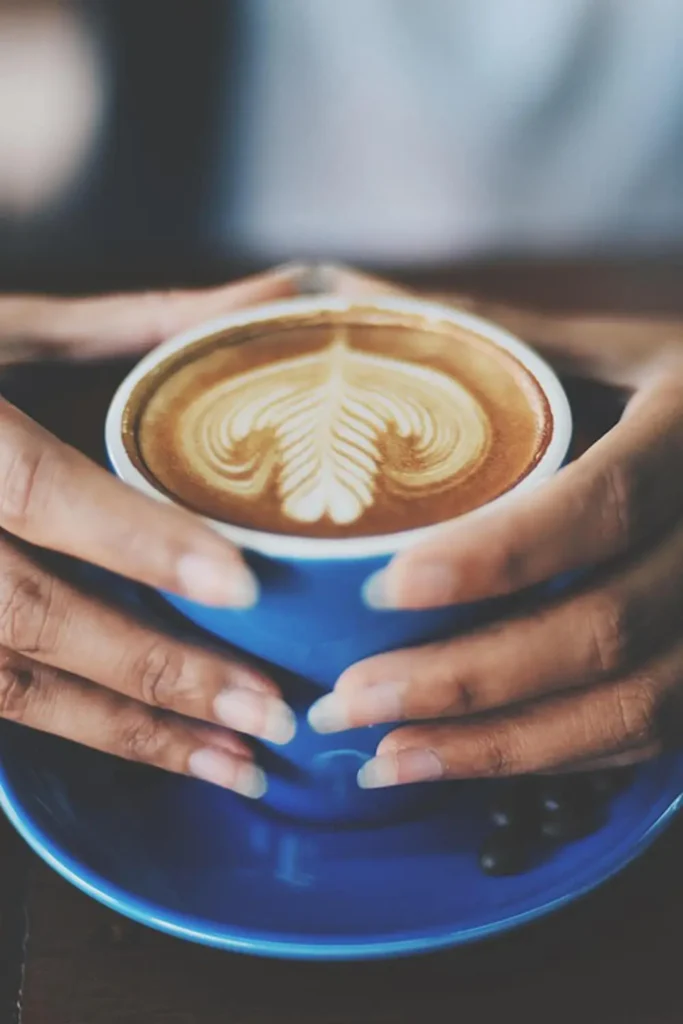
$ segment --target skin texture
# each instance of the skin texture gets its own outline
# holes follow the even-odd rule
[[[556,599],[519,607],[514,616],[452,640],[373,657],[346,670],[332,694],[313,707],[310,722],[323,733],[355,726],[406,721],[381,743],[377,757],[360,772],[361,786],[380,787],[425,780],[587,769],[631,763],[654,756],[683,737],[683,636],[679,622],[683,588],[683,324],[671,321],[620,320],[555,317],[463,300],[459,303],[505,325],[536,346],[559,369],[627,389],[632,394],[620,423],[543,489],[495,514],[470,522],[465,516],[437,537],[401,554],[368,586],[368,600],[379,608],[425,608],[510,594],[563,573],[579,570],[578,582]]]
[[[683,323],[561,318],[449,298],[505,325],[541,349],[556,367],[629,389],[633,394],[621,423],[537,494],[479,522],[463,518],[437,540],[401,554],[368,591],[384,607],[424,607],[510,593],[568,570],[582,569],[581,583],[554,601],[520,609],[514,617],[455,640],[372,658],[345,671],[333,695],[316,706],[311,720],[322,731],[403,719],[416,723],[393,731],[360,776],[361,785],[378,786],[427,779],[586,769],[650,758],[681,737],[683,657],[679,618],[683,581],[683,491],[679,483],[683,442]],[[0,716],[132,759],[204,778],[257,798],[267,785],[239,732],[286,742],[294,725],[272,682],[251,667],[171,638],[63,581],[45,557],[45,549],[77,556],[145,582],[216,604],[249,604],[258,598],[255,584],[235,549],[184,512],[147,501],[58,441],[5,402],[0,412]],[[56,355],[77,360],[145,350],[178,330],[238,307],[321,288],[352,296],[396,292],[393,285],[336,268],[288,268],[235,285],[205,291],[69,300],[19,296],[0,299],[0,363]]]
[[[267,783],[239,732],[282,743],[291,738],[295,721],[272,682],[251,666],[168,636],[62,580],[44,550],[72,555],[155,587],[166,588],[208,604],[248,606],[258,599],[258,586],[237,550],[190,514],[143,497],[49,434],[7,402],[0,404],[0,716],[116,754],[175,772],[192,774],[252,797],[262,796]],[[296,294],[301,271],[294,267],[226,287],[200,292],[180,292],[70,300],[36,296],[10,296],[0,299],[0,359],[5,362],[55,356],[79,360],[143,351],[175,332],[225,311]]]
[[[254,798],[262,796],[268,783],[243,735],[285,744],[293,735],[296,721],[272,681],[250,664],[171,637],[60,578],[59,555],[70,555],[154,587],[167,589],[210,605],[246,607],[258,600],[258,584],[235,548],[188,512],[144,498],[56,438],[0,398],[0,716],[122,757],[194,776]],[[38,295],[0,296],[0,367],[53,358],[81,361],[142,353],[174,334],[227,312],[304,293],[327,291],[359,296],[392,291],[394,286],[333,267],[291,264],[237,283],[211,289],[69,299]]]

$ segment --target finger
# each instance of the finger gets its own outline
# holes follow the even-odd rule
[[[387,569],[371,578],[366,585],[366,600],[375,607],[421,608],[475,600],[514,592],[580,567],[601,564],[657,536],[679,517],[683,509],[683,491],[677,484],[683,448],[683,378],[679,375],[659,380],[633,401],[624,419],[585,454],[534,493],[488,514],[465,516],[435,533],[432,538],[397,556]]]
[[[375,296],[410,295],[412,291],[395,282],[359,271],[343,265],[335,264],[320,264],[311,266],[306,274],[300,277],[299,282],[304,292],[323,293],[351,297],[368,298]]]
[[[561,372],[627,388],[636,388],[642,381],[643,375],[653,363],[679,357],[683,346],[683,321],[679,318],[631,316],[622,317],[541,311],[471,296],[451,293],[440,293],[433,296],[435,300],[460,308],[502,326],[540,351]]]
[[[526,705],[502,715],[443,725],[410,726],[390,734],[379,746],[377,756],[364,767],[359,778],[360,785],[370,788],[440,779],[491,777],[544,772],[574,761],[587,761],[644,746],[660,752],[673,725],[669,722],[665,731],[662,712],[666,695],[679,685],[683,669],[683,648],[678,648],[646,673],[596,688],[558,696]]]
[[[237,550],[197,517],[179,508],[144,497],[89,461],[84,455],[58,440],[8,403],[0,401],[0,528],[31,543],[77,557],[149,585],[166,589],[209,605],[251,606],[259,596],[256,579],[241,559]]]
[[[683,528],[679,527],[653,550],[624,569],[565,598],[454,639],[407,650],[381,654],[354,665],[343,673],[331,694],[322,698],[309,712],[309,721],[319,732],[335,732],[354,727],[406,720],[449,718],[472,715],[571,688],[587,686],[630,673],[660,649],[664,649],[680,634],[680,611],[683,600]]]
[[[237,282],[206,289],[174,290],[73,299],[38,296],[8,296],[0,298],[0,362],[4,363],[51,357],[90,358],[139,352],[153,347],[174,334],[230,311],[303,294],[331,293],[354,296],[394,293],[397,287],[390,283],[337,265],[300,264],[292,263]]]
[[[27,356],[89,358],[142,351],[152,347],[176,333],[230,311],[299,294],[299,278],[307,272],[307,268],[293,264],[245,280],[207,289],[162,291],[76,299],[48,297],[11,296],[0,299],[0,353],[10,345],[16,357]]]
[[[34,659],[88,679],[156,708],[219,724],[277,743],[286,743],[294,736],[294,715],[281,700],[274,684],[254,668],[195,646],[187,645],[155,631],[45,572],[21,552],[16,551],[6,542],[0,542],[0,644]]]
[[[91,685],[83,680],[35,663],[12,652],[0,650],[0,717],[121,757],[181,774],[193,775],[251,798],[259,798],[266,790],[264,773],[256,766],[246,745],[229,733],[185,721],[178,717],[154,711],[126,698]]]

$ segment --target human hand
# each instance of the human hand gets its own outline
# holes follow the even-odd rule
[[[230,729],[276,742],[286,742],[293,734],[294,720],[272,681],[246,663],[167,636],[66,581],[49,568],[41,548],[70,555],[154,587],[169,590],[207,604],[247,607],[257,599],[257,584],[236,549],[189,512],[145,498],[49,434],[7,402],[0,402],[0,716],[118,755],[173,771],[194,775],[252,797],[261,796],[266,782],[246,743]],[[50,354],[80,359],[142,349],[187,326],[235,308],[297,293],[299,272],[295,268],[209,291],[77,300],[19,297],[0,299],[0,351],[7,358],[18,356]]]
[[[582,582],[558,598],[522,606],[508,618],[452,640],[380,655],[355,665],[341,676],[332,695],[321,700],[311,712],[312,725],[325,732],[384,722],[412,722],[383,739],[376,758],[361,771],[360,785],[374,787],[437,779],[581,769],[629,763],[650,757],[683,738],[683,639],[680,612],[683,589],[683,490],[679,481],[683,447],[683,325],[673,322],[546,316],[497,306],[489,314],[536,345],[558,367],[632,391],[622,422],[541,489],[486,517],[462,518],[423,544],[401,554],[368,587],[368,600],[380,608],[425,608],[510,594],[577,569]]]
[[[140,354],[179,332],[234,310],[299,295],[315,277],[315,268],[294,264],[223,286],[204,289],[180,289],[76,298],[57,296],[22,294],[0,296],[0,366],[50,359],[81,361]]]

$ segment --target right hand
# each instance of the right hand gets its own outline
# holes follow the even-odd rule
[[[266,782],[240,732],[281,744],[290,740],[295,720],[272,682],[249,664],[166,635],[50,571],[43,549],[73,556],[150,586],[174,592],[209,605],[246,607],[258,599],[257,583],[236,549],[192,514],[142,496],[43,429],[10,404],[0,398],[0,717],[61,736],[112,754],[203,779],[254,798],[263,794]],[[230,309],[296,292],[296,282],[284,272],[205,292],[93,300],[0,299],[0,350],[4,309],[5,338],[38,342],[39,350],[79,357],[148,347],[165,334]]]

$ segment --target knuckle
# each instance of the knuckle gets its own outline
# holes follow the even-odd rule
[[[452,716],[465,716],[477,711],[477,696],[476,689],[472,682],[462,678],[449,680],[448,689],[443,691],[444,695],[442,700],[437,700],[436,713],[445,717]]]
[[[412,684],[406,699],[406,712],[408,716],[414,713],[418,717],[455,717],[464,716],[477,710],[478,698],[476,681],[472,670],[471,661],[463,651],[455,649],[451,640],[433,642],[424,652],[425,656],[421,657],[412,673]]]
[[[128,760],[159,765],[163,765],[166,759],[165,754],[168,743],[167,729],[163,720],[160,715],[141,709],[137,709],[130,714],[125,716],[120,724],[117,748],[121,755]]]
[[[659,741],[659,712],[658,703],[653,687],[642,681],[636,684],[620,684],[614,688],[614,717],[616,724],[616,740],[619,746],[639,746]]]
[[[191,698],[194,694],[189,677],[187,659],[183,651],[159,640],[147,649],[139,660],[134,671],[141,699],[150,706],[165,709],[169,709]]]
[[[10,532],[23,533],[27,526],[46,506],[48,493],[55,473],[55,461],[48,448],[32,440],[19,445],[11,435],[0,448],[0,520]]]
[[[21,722],[25,717],[27,707],[32,695],[34,680],[34,674],[30,667],[18,663],[6,655],[0,661],[0,718]]]
[[[516,772],[515,758],[508,742],[503,736],[494,735],[483,738],[477,761],[480,767],[480,775],[489,778],[495,778],[509,776]]]
[[[598,504],[602,520],[603,535],[612,544],[616,543],[620,549],[628,548],[634,535],[633,509],[634,505],[633,500],[634,485],[631,475],[626,472],[623,466],[613,462],[605,471],[603,478],[603,492],[602,499]]]
[[[0,575],[0,637],[3,644],[16,651],[27,654],[52,651],[56,644],[62,616],[57,606],[55,591],[55,582],[49,575],[27,566],[12,568]]]
[[[513,592],[523,589],[527,583],[525,575],[526,561],[514,540],[508,537],[492,547],[491,556],[493,567],[493,573],[501,592]]]
[[[589,607],[586,618],[590,650],[589,659],[593,668],[601,675],[613,675],[629,665],[633,648],[632,625],[628,607],[625,602],[612,593],[605,593]]]

